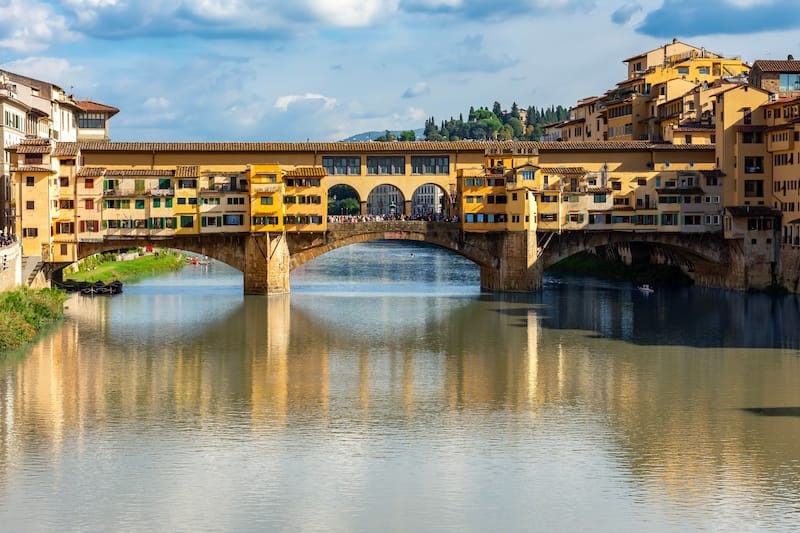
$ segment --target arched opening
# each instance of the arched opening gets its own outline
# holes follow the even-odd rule
[[[394,218],[402,217],[407,215],[405,208],[405,199],[400,189],[393,185],[387,184],[375,186],[369,194],[367,200],[367,214],[370,215]]]
[[[413,219],[426,220],[441,220],[448,215],[448,210],[449,200],[446,191],[438,185],[431,183],[420,185],[414,192],[411,201],[411,211],[410,215]]]
[[[344,184],[339,184],[330,188],[328,192],[328,216],[351,216],[361,214],[361,200],[356,190],[351,186]]]

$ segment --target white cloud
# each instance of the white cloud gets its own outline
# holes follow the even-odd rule
[[[404,91],[403,96],[405,98],[412,98],[421,96],[430,93],[430,89],[429,85],[425,82],[417,82],[414,86],[409,88]]]
[[[302,95],[287,95],[278,97],[274,103],[274,107],[284,112],[288,110],[289,106],[297,102],[313,100],[320,100],[324,102],[323,109],[332,109],[336,103],[336,99],[327,97],[323,95],[314,93],[306,93]]]
[[[2,65],[3,69],[12,72],[35,79],[52,83],[60,86],[69,92],[70,87],[62,85],[82,76],[83,68],[72,65],[68,60],[62,58],[46,57],[27,57],[25,58],[8,62]]]
[[[162,96],[154,96],[146,99],[143,104],[143,108],[149,110],[164,110],[169,108],[171,104],[169,100]]]
[[[413,123],[421,123],[428,118],[428,115],[424,109],[412,107],[409,107],[407,111],[407,115],[405,119]]]
[[[398,12],[398,0],[308,0],[310,11],[324,21],[336,26],[351,27],[367,26],[374,21]]]
[[[56,14],[51,5],[33,0],[8,0],[0,4],[0,47],[20,52],[29,52],[45,50],[54,42],[74,40],[76,36],[69,28],[64,17]]]

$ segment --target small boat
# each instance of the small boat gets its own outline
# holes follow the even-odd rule
[[[638,286],[638,290],[643,293],[649,294],[654,292],[654,289],[648,284],[642,284]]]
[[[96,295],[113,295],[122,293],[123,287],[122,282],[115,280],[108,284],[106,284],[101,281],[97,281],[80,290],[81,294],[91,296]]]

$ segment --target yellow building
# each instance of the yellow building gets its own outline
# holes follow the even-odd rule
[[[250,195],[251,231],[258,232],[284,232],[284,210],[283,197],[284,185],[282,173],[279,165],[251,165],[249,169],[250,189]]]

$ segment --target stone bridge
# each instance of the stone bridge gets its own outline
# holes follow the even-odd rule
[[[87,257],[96,253],[151,245],[178,249],[205,255],[223,262],[244,273],[244,293],[252,295],[289,292],[289,275],[291,270],[329,251],[355,243],[383,239],[418,241],[436,245],[465,257],[479,266],[481,287],[492,291],[529,292],[541,289],[543,271],[562,259],[582,252],[604,250],[628,263],[639,262],[674,264],[680,266],[697,284],[746,290],[746,282],[731,273],[743,271],[746,260],[737,241],[724,240],[720,234],[600,231],[565,231],[560,234],[538,232],[500,232],[476,233],[464,231],[458,223],[411,221],[388,221],[330,224],[326,233],[215,234],[179,236],[164,239],[134,238],[105,239],[100,242],[82,242],[79,246],[79,258]],[[57,279],[64,264],[54,264],[49,267]]]

